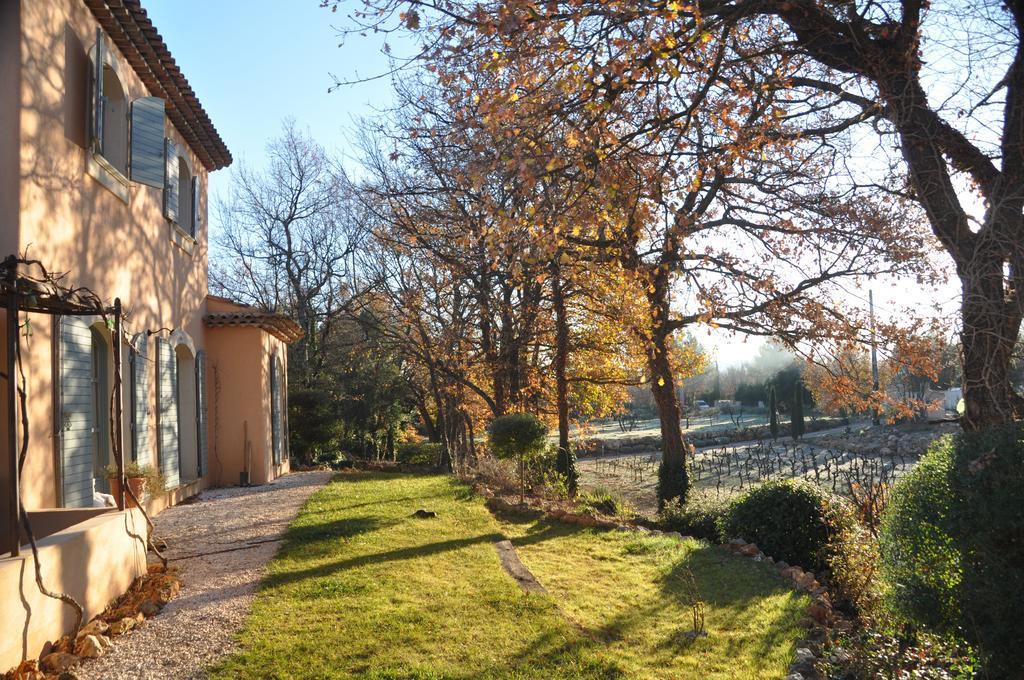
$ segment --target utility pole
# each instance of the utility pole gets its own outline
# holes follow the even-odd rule
[[[869,288],[869,310],[871,341],[871,363],[873,387],[873,391],[877,393],[879,389],[879,379],[877,359],[877,351],[873,303],[873,291]],[[879,409],[876,404],[873,408],[873,425],[880,425]]]

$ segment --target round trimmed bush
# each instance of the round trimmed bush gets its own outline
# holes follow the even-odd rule
[[[853,510],[848,502],[808,482],[787,480],[767,482],[734,499],[718,524],[722,538],[740,538],[755,543],[766,554],[807,569],[822,570],[828,567],[833,546],[855,521]]]
[[[499,458],[518,458],[543,452],[546,446],[546,440],[548,433],[548,427],[534,415],[527,413],[517,413],[495,418],[488,427],[489,440],[492,448]]]
[[[1024,429],[1019,424],[975,433],[963,433],[937,441],[914,469],[897,484],[882,525],[881,540],[883,573],[890,583],[887,601],[895,617],[935,632],[960,634],[980,650],[985,671],[991,677],[1015,677],[1024,666],[1024,626],[1020,626],[1021,595],[1024,591]]]
[[[955,444],[956,472],[954,479],[954,497],[957,503],[953,517],[963,565],[961,627],[982,652],[985,669],[991,677],[1019,677],[1024,667],[1024,627],[1021,623],[1021,612],[1024,601],[1024,428],[1016,425],[973,434],[959,435]]]
[[[958,617],[958,593],[962,573],[958,551],[951,533],[952,526],[954,457],[952,439],[946,438],[938,443],[904,476],[895,485],[882,520],[879,537],[882,575],[888,585],[886,603],[892,614],[903,623],[913,623],[937,632],[951,632],[956,629]]]

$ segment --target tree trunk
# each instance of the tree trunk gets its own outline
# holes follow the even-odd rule
[[[962,287],[961,313],[962,317],[963,383],[966,411],[962,419],[962,428],[971,431],[1008,424],[1021,417],[1021,399],[1014,390],[1010,377],[1012,354],[1020,330],[1021,320],[1018,304],[1005,302],[1005,278],[1000,261],[992,257],[979,258],[969,270],[960,272]]]
[[[669,348],[671,331],[665,329],[669,311],[668,296],[668,280],[660,274],[653,283],[648,298],[653,327],[648,349],[647,363],[650,374],[652,394],[658,411],[662,441],[662,462],[659,468],[658,501],[660,509],[668,501],[674,499],[685,502],[689,484],[685,461],[685,444],[682,436],[680,407],[675,387]]]
[[[568,493],[573,497],[577,492],[577,476],[569,445],[569,417],[567,363],[569,351],[569,332],[563,284],[557,259],[553,266],[552,295],[556,326],[556,349],[555,356],[556,402],[558,421],[558,452],[556,464],[556,471],[565,477]]]

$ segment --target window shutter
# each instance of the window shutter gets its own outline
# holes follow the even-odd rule
[[[92,337],[87,323],[81,317],[59,317],[58,359],[59,371],[59,425],[62,507],[72,508],[91,507],[92,499],[94,435],[92,430],[95,420],[92,375]]]
[[[280,397],[279,393],[280,387],[276,354],[272,354],[270,358],[270,389],[271,411],[272,461],[274,465],[281,463],[281,428]]]
[[[205,351],[199,351],[196,356],[197,410],[198,454],[198,476],[201,477],[207,474],[208,446],[208,410],[206,388]]]
[[[191,221],[191,234],[194,238],[199,230],[199,184],[198,177],[194,176],[191,179],[191,206],[192,210]]]
[[[99,154],[103,154],[103,111],[104,105],[103,86],[104,48],[103,32],[101,28],[97,28],[96,33],[94,69],[92,75],[91,90],[92,94],[91,111],[91,143],[93,151]]]
[[[168,137],[165,141],[164,203],[164,211],[165,217],[175,223],[179,222],[178,207],[178,156],[175,143]]]
[[[168,488],[176,488],[180,483],[180,470],[179,423],[177,385],[178,378],[175,350],[167,340],[161,338],[156,340],[157,358],[157,381],[158,455],[161,473],[165,478]]]
[[[130,179],[139,183],[158,188],[163,186],[166,161],[164,155],[166,150],[164,141],[165,113],[165,101],[157,97],[142,97],[132,101],[130,123]]]
[[[133,460],[137,462],[141,460],[144,465],[151,462],[149,436],[149,398],[148,378],[149,374],[148,343],[148,335],[143,332],[135,336],[132,343],[134,347],[133,356],[133,446]]]

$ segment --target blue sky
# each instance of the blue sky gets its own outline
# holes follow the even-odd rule
[[[265,143],[280,132],[282,120],[291,116],[327,148],[351,156],[350,133],[359,117],[373,115],[374,110],[389,106],[391,87],[388,79],[347,87],[328,94],[333,74],[344,80],[384,72],[388,63],[380,53],[381,39],[349,38],[343,46],[336,28],[345,18],[319,7],[319,0],[248,0],[244,2],[219,0],[144,0],[143,5],[237,162],[242,161],[257,167],[263,163]],[[211,179],[212,196],[226,192],[230,181],[230,169],[215,172]]]

